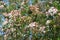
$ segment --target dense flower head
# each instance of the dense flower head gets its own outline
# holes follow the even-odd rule
[[[58,10],[56,8],[52,7],[48,10],[49,14],[50,12],[57,13]]]
[[[59,10],[54,7],[51,7],[48,11],[49,14],[52,15],[56,14],[58,11]]]

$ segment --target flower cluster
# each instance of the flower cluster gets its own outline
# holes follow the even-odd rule
[[[48,11],[47,13],[51,15],[52,16],[58,12],[58,9],[54,8],[56,7],[51,7]]]

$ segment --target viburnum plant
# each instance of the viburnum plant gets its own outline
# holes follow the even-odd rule
[[[52,6],[54,7],[49,7],[49,9],[48,10],[44,12],[40,11],[39,3],[37,2],[36,6],[35,4],[33,5],[34,4],[30,5],[26,4],[29,2],[27,1],[28,2],[24,1],[18,6],[18,9],[16,9],[16,3],[11,3],[11,5],[6,7],[3,5],[5,9],[6,12],[3,12],[3,14],[5,17],[5,21],[3,23],[3,31],[5,32],[4,39],[7,40],[59,40],[60,38],[60,13],[59,11],[56,7]],[[11,0],[11,1],[12,1],[13,0]],[[17,1],[18,0],[16,0],[16,1]],[[48,5],[49,5],[49,4],[48,3]]]

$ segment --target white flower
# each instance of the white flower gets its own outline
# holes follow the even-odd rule
[[[49,14],[53,16],[53,15],[57,13],[58,10],[54,7],[51,7],[48,11]]]
[[[46,31],[43,31],[43,33],[46,33]]]
[[[51,21],[52,20],[47,20],[46,23],[47,26]]]
[[[34,22],[30,24],[29,23],[29,27],[34,27],[35,26],[35,22]]]
[[[4,8],[4,5],[2,5],[1,4],[0,9]]]

